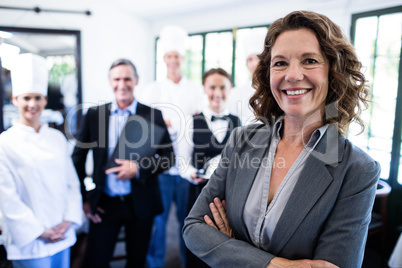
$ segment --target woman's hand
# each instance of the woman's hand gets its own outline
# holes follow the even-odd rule
[[[321,260],[306,260],[308,259],[300,260],[289,260],[284,258],[276,257],[270,261],[270,262],[266,268],[339,268],[339,267],[329,262]]]
[[[224,199],[221,203],[221,201],[217,196],[214,200],[214,202],[209,205],[213,218],[216,224],[216,226],[214,223],[208,215],[204,215],[204,221],[209,225],[219,230],[223,233],[233,238],[234,238],[234,235],[231,227],[228,220],[226,212],[226,204]]]
[[[69,229],[72,224],[73,223],[69,221],[65,221],[56,226],[52,228],[52,229],[58,233],[60,233],[64,235],[65,232]]]
[[[46,229],[38,238],[42,240],[47,243],[55,243],[60,241],[64,239],[65,239],[64,235],[52,229]]]
[[[47,243],[55,243],[65,239],[66,237],[64,236],[65,232],[69,229],[72,224],[70,221],[65,221],[50,229],[46,229],[38,238],[46,242]]]

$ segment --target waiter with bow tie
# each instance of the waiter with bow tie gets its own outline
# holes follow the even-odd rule
[[[222,68],[214,68],[203,74],[203,79],[204,93],[207,95],[209,104],[201,113],[194,115],[186,125],[191,126],[186,133],[185,139],[181,143],[179,147],[178,160],[179,170],[182,177],[190,181],[188,205],[188,212],[191,209],[202,189],[207,184],[208,179],[202,177],[199,172],[210,159],[220,154],[226,143],[233,129],[241,125],[240,120],[237,116],[232,115],[225,107],[227,96],[232,87],[231,80],[231,76]],[[186,267],[192,268],[205,267],[209,267],[187,249],[187,258]]]

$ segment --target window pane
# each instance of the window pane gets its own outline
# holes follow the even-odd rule
[[[194,35],[189,37],[189,46],[187,52],[186,50],[186,55],[185,60],[182,67],[183,73],[187,78],[199,84],[203,83],[202,82],[202,57],[203,43],[203,39],[202,35]]]
[[[372,135],[369,139],[369,150],[375,150],[382,151],[389,154],[391,153],[392,145],[392,139],[390,139]]]
[[[376,136],[385,137],[391,140],[393,135],[394,127],[395,103],[397,102],[394,100],[390,100],[387,98],[374,98],[375,102],[371,104],[372,114],[371,118],[369,120],[370,126],[370,136]],[[390,150],[391,146],[390,148],[384,148],[384,150]]]
[[[399,59],[399,54],[398,57],[388,56],[377,56],[375,63],[375,70],[373,82],[373,86],[372,93],[374,98],[382,98],[395,99],[397,96],[398,81]],[[395,107],[391,107],[389,108],[395,111]]]
[[[375,53],[375,46],[377,35],[377,27],[378,17],[368,17],[366,18],[362,18],[357,20],[356,24],[355,41],[355,47],[359,57],[373,57]]]
[[[369,82],[370,90],[372,87],[373,78],[374,70],[374,60],[375,50],[377,31],[377,24],[378,18],[376,17],[359,18],[356,22],[355,41],[354,45],[358,56],[363,65],[362,71]],[[357,146],[358,146],[368,153],[369,151],[370,124],[372,111],[371,107],[362,114],[362,118],[366,124],[366,129],[364,133],[357,135],[361,130],[359,126],[353,123],[350,125],[349,134],[348,138]]]
[[[163,60],[163,49],[161,45],[160,39],[158,39],[156,45],[157,46],[156,53],[156,80],[160,81],[165,78],[166,78],[167,74],[166,66]]]
[[[246,28],[237,30],[236,35],[236,39],[235,68],[235,85],[241,85],[248,84],[251,79],[251,75],[246,65],[246,61],[247,59],[245,54],[246,50],[245,46],[246,38],[255,33],[260,33],[264,35],[267,33],[267,27],[258,27],[256,28]],[[263,44],[261,44],[261,49],[263,48]]]
[[[401,35],[400,35],[402,28],[402,13],[397,13],[388,15],[384,16],[381,16],[379,22],[379,28],[377,44],[377,54],[380,55],[395,56],[399,57],[401,46]]]
[[[233,41],[232,32],[223,32],[219,33],[210,33],[206,35],[205,61],[205,72],[212,68],[216,68],[220,67],[224,69],[231,74],[232,68],[232,61]]]
[[[388,153],[387,153],[380,151],[374,150],[370,150],[372,151],[369,151],[370,156],[377,161],[378,161],[381,167],[381,171],[380,178],[387,179],[389,178],[390,168],[391,155]]]

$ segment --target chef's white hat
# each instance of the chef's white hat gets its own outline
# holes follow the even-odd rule
[[[265,33],[261,31],[255,31],[251,33],[245,38],[244,49],[245,47],[245,56],[246,58],[253,54],[259,54],[263,52],[264,48],[264,42],[266,34],[267,33]]]
[[[48,82],[48,77],[49,75],[45,59],[37,55],[28,53],[18,55],[15,59],[15,63],[11,69],[12,91],[12,95],[16,97],[22,94],[35,93],[47,96]]]
[[[163,50],[163,54],[166,54],[167,52],[174,51],[178,52],[181,56],[185,56],[188,35],[186,31],[180,27],[178,26],[172,25],[168,25],[163,28],[160,35],[160,40]]]

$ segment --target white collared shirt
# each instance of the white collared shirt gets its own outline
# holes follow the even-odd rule
[[[121,110],[114,99],[111,105],[111,110],[109,120],[109,124],[108,157],[112,155],[115,149],[118,140],[129,116],[136,114],[138,102],[134,98],[134,100],[125,110]],[[131,193],[131,180],[118,180],[115,173],[111,173],[106,175],[106,181],[104,191],[107,195],[112,196],[120,196],[127,195]]]
[[[193,136],[194,130],[193,116],[186,121],[186,127],[182,127],[186,129],[184,137],[180,141],[178,145],[178,151],[177,155],[176,160],[178,164],[179,171],[181,176],[189,181],[194,184],[194,182],[190,176],[198,170],[191,164],[192,155],[194,150]],[[202,112],[204,116],[209,129],[210,129],[217,141],[221,143],[224,139],[227,133],[227,130],[229,126],[229,120],[216,120],[212,122],[211,119],[212,115],[219,117],[225,116],[229,116],[229,111],[225,109],[222,113],[216,113],[207,107]]]

